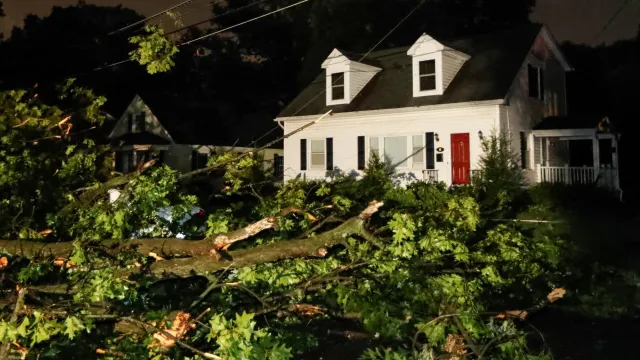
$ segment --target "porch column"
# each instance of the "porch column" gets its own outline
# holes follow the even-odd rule
[[[593,137],[592,139],[593,145],[593,164],[596,170],[596,175],[598,172],[600,167],[599,148],[599,140],[596,133]]]
[[[528,160],[528,168],[531,169],[535,169],[535,139],[532,132],[526,137],[528,137],[527,141],[528,145],[528,149],[527,149],[529,153]]]

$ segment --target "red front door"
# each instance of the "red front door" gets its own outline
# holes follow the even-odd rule
[[[462,133],[460,134],[452,134],[451,137],[452,172],[452,183],[455,185],[465,185],[470,183],[470,161],[469,138],[469,133]]]

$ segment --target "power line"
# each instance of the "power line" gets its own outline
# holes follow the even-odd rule
[[[621,13],[624,8],[629,4],[630,0],[625,0],[618,9],[613,15],[607,22],[599,33],[597,34],[596,39],[600,37],[613,23]]]
[[[190,40],[179,45],[180,46],[188,45],[192,43],[223,32],[230,30],[234,28],[254,21],[276,13],[280,12],[299,5],[307,2],[311,0],[303,0],[296,3],[287,6],[253,18],[243,22],[225,28],[220,30],[215,31],[192,40]]]
[[[296,3],[270,12],[231,26],[218,30],[195,39],[177,45],[178,47],[190,44],[195,42],[206,38],[229,30],[240,26],[254,21],[276,13],[286,10],[292,7],[297,6],[311,0],[303,0]],[[121,61],[98,67],[91,71],[97,71],[105,69],[122,64],[132,61],[133,60],[129,58]]]
[[[415,7],[402,19],[379,41],[360,58],[358,62],[360,62],[367,56],[400,26],[424,4],[426,0],[423,0]],[[291,116],[295,116],[299,113],[305,108],[312,102],[314,101],[320,96],[326,92],[326,87],[300,108]],[[344,74],[340,75],[331,85],[335,84],[335,83],[343,78]]]
[[[144,19],[140,20],[128,25],[116,30],[109,33],[106,35],[109,36],[115,34],[128,29],[135,26],[162,15],[173,10],[183,6],[195,0],[186,0],[170,8],[157,13]]]
[[[245,9],[272,0],[261,0],[244,6],[230,10],[222,14],[216,15],[212,17],[193,24],[188,25],[165,34],[165,36],[171,35],[185,30],[193,27],[198,26],[216,19],[241,11]],[[218,2],[227,1],[226,0],[222,0]],[[219,2],[210,4],[214,5]],[[187,14],[183,15],[184,16]]]

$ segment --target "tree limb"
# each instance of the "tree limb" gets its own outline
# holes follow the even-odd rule
[[[328,115],[333,111],[329,109],[329,111],[317,119],[271,142],[251,152],[247,152],[227,161],[208,167],[196,170],[186,173],[182,174],[179,178],[180,181],[184,181],[199,175],[205,174],[225,167],[227,165],[231,164],[240,160],[248,156],[255,152],[259,152],[270,147],[279,142],[290,137],[291,136],[313,125]]]
[[[373,201],[361,214],[348,220],[331,230],[304,240],[287,240],[247,249],[243,249],[227,252],[225,258],[218,255],[216,242],[208,239],[194,241],[179,239],[104,240],[100,245],[112,251],[135,251],[144,255],[152,253],[168,258],[175,257],[188,257],[159,261],[151,265],[150,269],[153,274],[158,275],[168,273],[180,276],[189,276],[193,274],[203,274],[229,268],[237,268],[292,258],[311,257],[325,257],[329,248],[346,242],[350,236],[360,236],[370,241],[376,240],[367,231],[365,227],[366,220],[376,213],[384,203]],[[0,253],[31,257],[41,256],[68,257],[73,251],[73,242],[55,243],[45,243],[33,241],[9,240],[0,240]],[[225,234],[227,244],[247,238],[261,231],[275,226],[275,221],[271,218],[267,218],[247,228]],[[126,274],[133,272],[129,270],[121,273]]]
[[[23,288],[18,291],[17,298],[13,312],[9,320],[9,323],[14,324],[17,322],[19,313],[24,306],[24,298],[27,293],[27,288]],[[5,341],[0,347],[0,360],[5,360],[9,358],[10,349],[11,343],[7,338]]]
[[[384,203],[373,201],[361,214],[346,221],[334,229],[304,240],[291,240],[281,241],[253,248],[231,251],[227,253],[229,259],[219,259],[208,256],[196,256],[189,258],[177,259],[157,262],[151,265],[150,269],[153,274],[160,275],[169,273],[179,276],[189,276],[195,273],[200,274],[218,271],[227,268],[238,268],[287,259],[307,257],[325,257],[328,249],[339,244],[345,244],[349,237],[355,235],[365,237],[369,234],[365,228],[365,220],[372,216]]]

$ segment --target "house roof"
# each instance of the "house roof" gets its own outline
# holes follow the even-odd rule
[[[166,145],[170,144],[170,141],[164,138],[154,134],[147,132],[143,132],[139,133],[127,133],[111,140],[117,144],[121,142],[125,145]]]
[[[596,129],[604,117],[592,116],[553,116],[544,118],[539,124],[534,127],[534,130],[551,130],[574,129]]]
[[[291,102],[277,117],[318,115],[331,110],[335,113],[410,107],[501,99],[505,98],[535,39],[542,29],[542,25],[533,24],[506,31],[452,40],[438,40],[443,45],[472,56],[465,63],[447,88],[443,95],[418,97],[413,97],[412,66],[412,57],[406,54],[410,46],[395,48],[373,52],[367,56],[363,62],[382,68],[355,98],[348,104],[327,106],[324,95],[319,96],[325,89],[325,75],[324,71]]]
[[[257,123],[262,119],[248,118],[238,119],[234,117],[223,115],[221,109],[215,106],[195,104],[183,104],[172,99],[152,94],[139,94],[142,100],[177,144],[245,147],[252,146],[259,146],[279,135],[278,130],[257,141],[264,133],[264,127]],[[269,117],[265,117],[262,122],[273,127],[273,123],[269,121]]]

